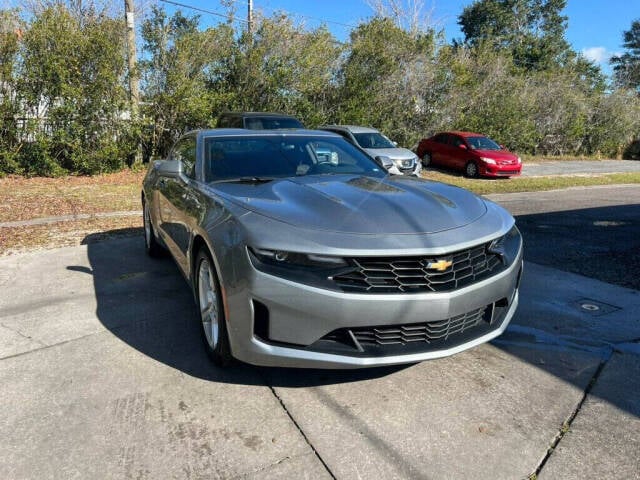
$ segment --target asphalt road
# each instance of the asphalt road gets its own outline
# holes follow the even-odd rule
[[[126,238],[0,259],[0,476],[7,479],[72,478],[429,478],[523,479],[536,472],[541,479],[640,478],[640,292],[566,272],[562,252],[585,249],[601,238],[614,252],[638,238],[633,228],[628,235],[596,234],[600,221],[612,222],[606,230],[638,224],[638,187],[493,196],[519,216],[528,249],[519,310],[507,332],[493,342],[449,358],[402,367],[355,371],[325,371],[257,368],[241,364],[224,371],[212,367],[201,347],[196,314],[189,290],[170,259],[155,261],[144,256],[141,238]],[[583,220],[573,241],[563,222],[577,216]],[[603,207],[606,216],[584,214]],[[557,259],[542,266],[546,256]]]
[[[636,160],[600,160],[596,161],[592,160],[563,160],[559,161],[547,161],[539,163],[526,161],[523,163],[522,176],[574,175],[583,175],[596,174],[617,173],[640,172],[640,161]]]
[[[640,184],[602,187],[576,188],[544,192],[487,195],[492,199],[506,207],[516,216],[517,223],[525,238],[525,260],[569,271],[640,291],[640,198]]]

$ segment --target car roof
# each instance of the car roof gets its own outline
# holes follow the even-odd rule
[[[458,135],[464,137],[484,137],[485,135],[483,134],[465,131],[447,131],[445,132],[440,132],[435,135],[444,134],[451,134]]]
[[[217,128],[215,129],[208,129],[196,130],[187,133],[196,134],[201,137],[214,137],[255,136],[268,136],[279,137],[283,136],[332,137],[343,138],[334,133],[320,130],[298,129],[259,130],[255,130],[234,128]]]
[[[219,115],[222,116],[230,116],[253,117],[282,117],[298,119],[292,115],[282,113],[272,112],[224,112]]]
[[[352,133],[379,133],[378,130],[371,127],[358,126],[352,125],[324,125],[319,127],[321,129],[327,128],[344,130],[348,131]]]

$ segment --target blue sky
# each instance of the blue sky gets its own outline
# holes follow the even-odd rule
[[[568,18],[568,27],[566,37],[576,51],[581,52],[588,58],[603,66],[605,72],[609,73],[608,60],[612,54],[621,52],[622,32],[630,27],[632,20],[640,18],[640,0],[568,0],[564,13]],[[254,10],[260,10],[268,16],[279,10],[288,12],[295,18],[304,22],[310,27],[317,27],[324,19],[328,27],[336,37],[342,40],[347,38],[350,28],[341,24],[354,25],[370,17],[374,13],[365,0],[254,0]],[[423,0],[425,10],[438,27],[443,29],[448,40],[462,37],[457,22],[457,17],[465,6],[471,4],[473,0]],[[175,0],[181,3],[187,4],[214,11],[224,12],[219,0]],[[239,15],[246,15],[247,0],[232,0],[237,6]],[[202,13],[203,22],[217,22],[216,17]],[[177,8],[165,3],[167,10],[171,11]]]

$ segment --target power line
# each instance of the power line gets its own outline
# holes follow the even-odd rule
[[[209,14],[221,17],[236,22],[240,22],[246,24],[250,23],[248,21],[231,15],[222,14],[214,11],[197,7],[190,5],[184,4],[170,0],[160,0],[161,2],[166,3],[200,12]]]
[[[304,18],[332,24],[338,25],[351,28],[357,28],[356,25],[347,24],[339,22],[311,16],[298,13],[294,12],[290,12],[285,10],[279,9],[268,9],[274,12],[280,11],[287,14],[292,15],[298,16]]]
[[[201,12],[210,14],[234,21],[240,22],[246,24],[250,23],[246,20],[210,10],[169,0],[158,0],[162,2]],[[290,15],[318,21],[326,23],[338,25],[350,28],[358,28],[354,25],[325,19],[288,11],[281,9],[277,9],[267,8],[274,13],[277,12],[282,12]],[[238,0],[233,0],[235,4]]]

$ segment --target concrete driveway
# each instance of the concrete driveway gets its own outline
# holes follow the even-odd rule
[[[0,258],[0,460],[0,479],[70,478],[329,478],[522,479],[536,473],[539,479],[640,478],[640,292],[563,271],[562,262],[554,262],[555,267],[526,262],[520,308],[508,331],[495,341],[450,358],[401,367],[354,371],[325,371],[257,368],[242,364],[223,371],[211,366],[201,346],[195,308],[188,288],[170,259],[155,261],[144,256],[141,238],[125,238],[75,247]],[[568,214],[599,205],[591,189],[578,192],[505,196],[495,199],[528,218],[529,225],[544,224],[548,210],[561,211],[563,202],[580,197],[563,210]],[[637,227],[640,189],[619,187],[601,195],[616,198],[606,204],[608,218],[615,222],[619,213]],[[632,240],[612,234],[611,245]],[[627,208],[635,208],[636,215],[629,220]],[[525,242],[535,238],[525,230]],[[588,236],[579,245],[590,245]]]

